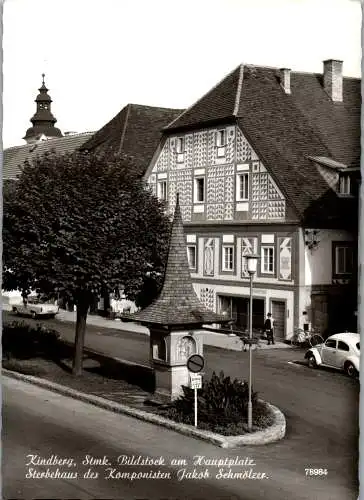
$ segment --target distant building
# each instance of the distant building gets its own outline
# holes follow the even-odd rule
[[[60,129],[55,127],[56,119],[51,112],[51,106],[52,100],[48,93],[43,74],[42,77],[42,85],[39,89],[39,93],[35,99],[36,105],[36,112],[31,119],[32,126],[26,132],[24,139],[27,144],[6,148],[3,153],[3,180],[15,180],[20,172],[20,168],[26,160],[30,160],[48,151],[53,150],[59,154],[73,151],[77,149],[94,134],[93,132],[75,133],[67,132],[63,135]]]
[[[208,308],[218,313],[226,311],[234,316],[238,329],[248,328],[249,280],[245,256],[253,252],[261,257],[254,283],[253,326],[262,329],[267,312],[272,312],[277,337],[290,339],[297,327],[314,327],[324,333],[356,328],[357,286],[358,187],[359,183],[361,79],[343,77],[341,60],[324,61],[323,74],[301,73],[285,69],[240,65],[205,95],[164,128],[162,138],[144,177],[156,195],[166,200],[172,212],[178,192],[185,229],[192,280],[199,297]]]

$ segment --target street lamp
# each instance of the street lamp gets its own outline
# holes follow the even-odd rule
[[[247,269],[250,276],[250,289],[249,328],[249,389],[248,412],[248,429],[251,430],[252,426],[252,335],[252,327],[253,305],[253,278],[256,273],[257,269],[257,265],[259,257],[258,255],[251,254],[246,256],[247,262]]]

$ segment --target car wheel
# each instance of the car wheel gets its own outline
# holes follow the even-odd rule
[[[317,363],[315,358],[313,354],[309,355],[308,360],[308,366],[311,368],[315,368],[317,367]]]
[[[345,370],[348,376],[353,378],[357,376],[357,371],[354,365],[350,362],[345,365]]]
[[[13,307],[12,310],[13,313],[18,314],[19,314],[17,308],[15,307]]]

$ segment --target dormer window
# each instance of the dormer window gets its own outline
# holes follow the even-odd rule
[[[352,194],[351,187],[351,180],[349,175],[348,174],[344,174],[340,176],[339,183],[339,194],[346,195],[350,195]]]

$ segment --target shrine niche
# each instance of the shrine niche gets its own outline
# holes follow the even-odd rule
[[[196,342],[192,337],[188,336],[183,336],[185,337],[180,338],[177,343],[176,356],[176,361],[179,362],[187,362],[188,357],[192,355],[192,354],[196,354]]]

